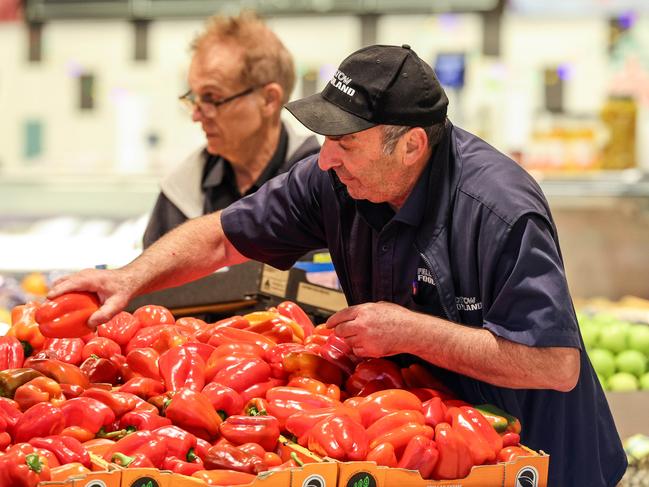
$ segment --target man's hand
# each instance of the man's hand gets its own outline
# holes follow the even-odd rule
[[[88,319],[88,326],[93,329],[97,326],[106,322],[125,307],[133,296],[135,291],[133,280],[128,277],[128,272],[122,269],[114,270],[106,270],[86,269],[76,273],[56,280],[47,296],[52,299],[62,294],[75,291],[84,291],[97,293],[102,306]]]
[[[406,352],[411,349],[409,337],[409,322],[414,317],[414,313],[404,307],[388,302],[379,302],[377,303],[366,303],[346,308],[336,313],[329,318],[326,323],[328,328],[334,328],[337,335],[343,338],[357,356],[362,357],[381,357]]]

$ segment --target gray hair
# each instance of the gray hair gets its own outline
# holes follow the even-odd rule
[[[384,154],[388,155],[393,153],[399,139],[414,127],[397,125],[382,125],[383,133],[382,149]],[[441,139],[444,132],[445,122],[441,122],[425,127],[421,127],[426,133],[428,140],[428,146],[432,149]]]

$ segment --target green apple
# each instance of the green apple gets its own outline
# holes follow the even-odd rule
[[[641,390],[649,390],[649,372],[647,372],[642,377],[641,376],[639,381],[640,385]]]
[[[645,356],[649,357],[649,326],[645,325],[633,325],[629,328],[628,337],[629,348],[640,351],[645,354]]]
[[[598,342],[598,346],[614,353],[620,353],[628,348],[628,331],[629,327],[618,323],[603,326],[601,329]]]
[[[607,379],[615,373],[615,356],[608,350],[596,348],[588,352],[591,362],[597,374]]]
[[[600,327],[596,325],[589,322],[583,323],[585,324],[580,324],[581,332],[584,343],[588,349],[593,348],[597,346],[600,334]]]
[[[616,356],[615,361],[617,370],[621,372],[626,372],[634,375],[638,377],[642,376],[646,371],[646,358],[644,354],[636,350],[625,350]]]
[[[638,390],[638,379],[634,375],[624,372],[618,372],[609,378],[607,382],[608,384],[608,390],[612,391],[621,392],[625,392],[634,391]]]

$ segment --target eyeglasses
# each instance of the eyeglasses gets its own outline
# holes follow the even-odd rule
[[[179,99],[188,110],[192,113],[197,107],[205,117],[211,117],[215,116],[217,107],[221,106],[238,98],[248,95],[260,87],[261,86],[254,86],[228,97],[218,100],[213,100],[210,95],[197,95],[190,90],[186,93],[180,96]]]

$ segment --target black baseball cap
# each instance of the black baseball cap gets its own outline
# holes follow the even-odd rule
[[[397,46],[373,45],[354,52],[342,62],[332,78],[321,92],[305,98],[288,103],[286,107],[300,122],[315,133],[332,136],[343,135],[367,129],[380,124],[411,126],[429,126],[446,118],[448,99],[432,68],[418,57],[408,45]]]

